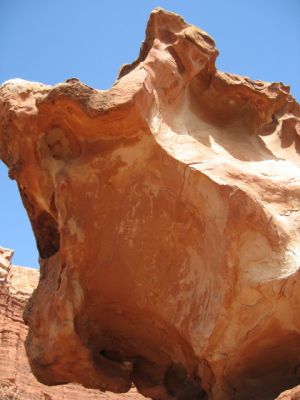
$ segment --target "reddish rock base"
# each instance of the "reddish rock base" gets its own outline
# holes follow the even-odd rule
[[[133,389],[128,393],[120,395],[112,393],[102,393],[96,390],[86,389],[79,385],[72,384],[49,387],[38,382],[31,372],[25,351],[24,344],[28,329],[24,323],[22,316],[25,304],[38,282],[38,278],[39,274],[37,270],[23,267],[11,266],[9,261],[12,251],[0,248],[0,362],[0,400],[116,400],[141,400],[145,398]]]

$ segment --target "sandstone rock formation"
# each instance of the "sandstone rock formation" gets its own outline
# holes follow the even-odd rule
[[[283,392],[276,400],[299,400],[300,398],[300,386],[298,386],[296,387],[291,389]]]
[[[118,395],[113,393],[104,393],[94,390],[82,388],[81,386],[72,384],[52,387],[45,386],[37,381],[31,373],[27,358],[25,352],[24,343],[27,333],[27,328],[24,324],[22,317],[24,307],[28,298],[36,287],[38,282],[39,273],[35,269],[13,266],[11,265],[10,261],[12,254],[11,250],[0,248],[0,267],[1,271],[0,296],[0,400],[97,400],[140,400],[144,398],[133,389],[127,394]]]
[[[75,381],[93,389],[127,392],[133,381],[141,393],[154,399],[268,400],[299,382],[300,348],[300,288],[299,273],[300,251],[300,162],[300,108],[283,84],[261,82],[218,71],[214,68],[217,52],[214,41],[205,32],[188,24],[179,16],[157,9],[151,15],[139,57],[134,63],[122,67],[119,78],[109,91],[94,90],[73,78],[53,87],[20,80],[8,81],[2,85],[0,93],[0,156],[17,182],[35,234],[40,255],[41,275],[38,287],[31,299],[25,315],[29,330],[26,347],[32,370],[40,381],[50,386]]]

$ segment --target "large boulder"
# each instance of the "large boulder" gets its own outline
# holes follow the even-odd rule
[[[127,392],[133,382],[141,393],[154,399],[208,399],[213,400],[272,399],[283,390],[298,383],[300,358],[300,283],[299,279],[300,245],[300,169],[299,106],[282,83],[267,83],[217,71],[215,67],[217,52],[213,39],[205,32],[186,23],[180,16],[156,9],[151,14],[139,57],[134,63],[122,67],[119,77],[112,89],[105,91],[93,89],[73,78],[53,87],[20,80],[7,81],[0,89],[0,156],[9,168],[10,176],[17,180],[22,198],[32,225],[40,255],[41,276],[38,287],[28,305],[25,317],[29,330],[26,347],[32,370],[41,382],[51,385],[77,381],[89,388],[119,392]]]

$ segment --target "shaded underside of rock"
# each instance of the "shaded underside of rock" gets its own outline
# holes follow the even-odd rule
[[[73,78],[53,87],[20,80],[7,81],[0,89],[0,157],[8,167],[11,178],[16,180],[35,235],[40,255],[41,274],[39,284],[27,307],[25,318],[29,326],[26,348],[32,370],[41,382],[50,385],[74,382],[102,391],[127,392],[133,382],[141,393],[153,399],[194,400],[198,399],[223,400],[270,399],[299,382],[300,348],[299,233],[300,211],[300,139],[299,106],[282,83],[267,83],[217,71],[214,63],[218,53],[213,40],[203,31],[188,24],[177,15],[156,8],[151,14],[139,57],[134,63],[122,67],[119,78],[109,91],[94,90]]]

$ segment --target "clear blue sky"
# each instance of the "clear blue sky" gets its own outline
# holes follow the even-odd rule
[[[204,0],[117,0],[0,0],[0,82],[16,77],[53,84],[63,81],[70,77],[76,77],[91,86],[102,89],[109,88],[114,81],[120,66],[135,59],[144,36],[145,27],[150,11],[158,6],[180,14],[189,22],[207,31],[216,41],[220,54],[217,63],[218,69],[268,81],[281,81],[291,86],[291,93],[300,101],[300,0]],[[16,188],[16,184],[7,178],[7,170],[1,162],[0,169],[0,222],[0,245],[15,249],[14,264],[38,267],[37,253],[32,232]]]

